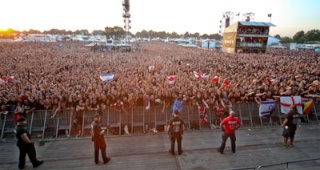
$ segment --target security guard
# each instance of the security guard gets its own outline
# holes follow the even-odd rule
[[[107,146],[104,138],[104,134],[107,132],[104,130],[103,130],[100,124],[100,120],[101,118],[99,114],[96,114],[94,117],[94,121],[92,122],[91,127],[92,140],[94,144],[94,160],[97,165],[99,162],[99,150],[101,150],[101,155],[103,159],[103,163],[105,164],[109,162],[111,159],[106,156],[106,148]]]
[[[175,144],[175,140],[177,140],[178,146],[178,154],[180,155],[182,154],[181,143],[182,139],[182,135],[184,131],[185,126],[184,125],[184,121],[179,117],[179,113],[178,110],[175,110],[174,113],[174,117],[170,119],[168,127],[168,132],[170,136],[171,142],[171,149],[169,151],[173,156],[174,154]]]
[[[32,163],[34,168],[35,168],[41,165],[43,163],[42,159],[40,162],[36,157],[36,151],[34,145],[34,144],[30,139],[30,135],[26,127],[25,126],[27,123],[25,118],[24,117],[20,117],[17,121],[16,134],[17,141],[17,145],[20,151],[19,160],[19,166],[18,164],[19,169],[24,169],[25,163],[25,158],[27,153],[29,158],[29,159]]]
[[[222,131],[223,129],[222,138],[222,142],[220,146],[217,150],[219,152],[222,154],[223,154],[225,147],[227,139],[230,138],[232,151],[234,154],[236,151],[236,138],[235,131],[241,126],[241,122],[239,118],[235,116],[235,112],[234,111],[230,111],[228,117],[224,118],[220,124]]]

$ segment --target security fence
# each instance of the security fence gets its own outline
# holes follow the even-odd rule
[[[87,111],[73,112],[70,110],[63,110],[54,118],[50,117],[53,115],[51,110],[37,110],[27,115],[28,129],[30,133],[41,139],[49,139],[83,137],[89,134],[94,115],[98,113],[101,114],[101,125],[108,127],[107,135],[121,135],[127,133],[135,134],[148,133],[153,133],[159,131],[164,131],[168,122],[172,116],[171,106],[166,108],[163,111],[163,106],[152,106],[148,110],[143,107],[132,107],[119,111],[109,107],[101,111]],[[285,114],[280,113],[280,102],[276,103],[276,108],[272,115],[270,116],[259,117],[259,106],[254,102],[233,103],[232,109],[240,119],[243,126],[257,126],[280,125],[286,116]],[[203,124],[199,116],[198,108],[194,106],[185,105],[180,113],[180,117],[184,120],[186,129],[194,129],[203,130],[217,127],[222,118],[227,115],[217,115],[212,106],[208,110],[207,122]],[[7,114],[0,114],[0,123],[1,141],[14,132],[15,125],[12,112]],[[310,115],[303,115],[303,120],[306,122],[319,122],[320,103],[314,103]]]

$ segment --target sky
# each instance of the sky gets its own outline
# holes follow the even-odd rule
[[[274,35],[278,34],[282,37],[287,36],[291,37],[299,31],[308,31],[314,29],[320,29],[320,0],[219,0],[221,1],[213,0],[130,0],[131,26],[131,32],[135,33],[143,30],[164,31],[172,33],[174,31],[180,34],[188,33],[214,34],[219,32],[220,21],[224,12],[230,11],[234,13],[233,19],[231,24],[239,20],[243,20],[243,14],[251,12],[255,14],[254,21],[271,22],[276,26],[270,28],[270,35]],[[25,30],[34,29],[42,31],[53,29],[63,29],[75,31],[81,29],[87,29],[90,33],[94,30],[104,30],[105,27],[124,26],[122,15],[123,11],[122,4],[122,0],[1,0],[0,5],[0,29],[5,29],[10,28],[21,31]],[[272,14],[271,18],[268,17],[268,13]],[[234,16],[240,12],[240,16]]]

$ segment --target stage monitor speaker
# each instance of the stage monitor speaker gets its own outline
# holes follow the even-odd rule
[[[226,18],[226,22],[225,27],[229,27],[230,23],[230,18],[228,18],[230,17]]]

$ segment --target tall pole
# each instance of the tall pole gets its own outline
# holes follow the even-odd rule
[[[124,24],[125,22],[124,26],[126,34],[126,43],[128,43],[128,36],[130,28],[131,28],[130,23],[131,22],[130,17],[131,17],[130,10],[130,5],[129,0],[123,0],[122,4],[123,8],[123,12]]]

